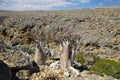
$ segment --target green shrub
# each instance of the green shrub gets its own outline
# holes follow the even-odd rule
[[[102,59],[99,58],[95,63],[95,64],[91,66],[90,71],[92,71],[96,73],[97,74],[102,75],[106,74],[104,75],[112,76],[116,78],[120,78],[120,63],[112,60],[108,60]]]
[[[79,54],[75,55],[75,61],[81,63],[82,65],[85,61],[84,58],[82,54]]]
[[[3,46],[7,49],[11,49],[12,48],[8,45],[6,44]]]
[[[21,46],[21,50],[24,52],[27,52],[29,54],[35,53],[34,52],[33,48],[32,50],[30,46]]]
[[[94,59],[94,63],[99,57],[97,56],[93,53],[85,53],[81,52],[76,55],[75,56],[75,61],[80,62],[78,63],[84,64],[87,60],[89,63],[89,59]]]
[[[0,48],[1,48],[6,51],[8,49],[12,49],[10,48],[12,47],[7,44],[2,40],[0,40]]]

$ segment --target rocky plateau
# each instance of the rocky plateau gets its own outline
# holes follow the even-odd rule
[[[64,29],[69,29],[73,35],[74,34],[80,35],[80,39],[78,42],[77,52],[86,54],[91,53],[95,55],[97,55],[101,58],[106,59],[113,60],[119,63],[120,63],[120,6],[116,7],[111,7],[88,9],[69,10],[51,11],[0,11],[0,80],[120,80],[111,76],[104,75],[102,76],[88,70],[82,68],[81,63],[77,63],[81,69],[77,69],[69,68],[62,70],[60,69],[59,60],[60,52],[59,48],[59,44],[62,38],[62,34],[63,35],[67,33],[64,33]],[[32,62],[35,51],[35,42],[39,35],[43,43],[45,42],[47,36],[47,41],[49,45],[49,48],[44,48],[45,44],[43,44],[42,44],[44,52],[47,56],[47,60],[45,65],[40,66],[33,62],[34,63],[32,70],[29,65],[27,60],[29,56]],[[86,57],[86,61],[94,61],[93,58]],[[120,71],[118,74],[120,75]]]

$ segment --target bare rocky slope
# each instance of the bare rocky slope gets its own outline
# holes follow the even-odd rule
[[[73,33],[76,33],[81,35],[81,37],[80,44],[84,46],[85,46],[86,51],[91,51],[95,49],[90,49],[91,46],[93,46],[99,50],[98,52],[100,53],[104,53],[113,54],[118,52],[119,50],[120,52],[120,7],[114,8],[114,7],[112,8],[105,8],[87,9],[76,10],[60,11],[45,11],[27,12],[1,12],[0,14],[2,15],[0,19],[1,20],[0,31],[0,37],[7,42],[10,42],[13,46],[16,42],[16,44],[28,44],[32,43],[33,39],[32,38],[31,33],[35,36],[41,28],[41,27],[45,27],[45,31],[53,37],[54,41],[57,40],[57,33],[59,33],[61,28],[67,27],[71,28]]]
[[[29,11],[21,12],[1,11],[0,14],[0,60],[4,61],[12,67],[19,66],[25,66],[22,64],[27,64],[27,62],[23,59],[21,59],[25,56],[20,55],[20,50],[23,45],[28,45],[32,50],[34,50],[29,53],[34,53],[35,46],[35,42],[34,42],[39,33],[45,33],[40,37],[45,38],[44,34],[48,35],[48,41],[50,45],[50,47],[54,52],[58,53],[57,51],[59,43],[61,39],[60,32],[63,36],[65,33],[62,34],[61,31],[67,28],[71,30],[71,33],[75,34],[79,34],[81,38],[79,42],[79,45],[78,52],[90,53],[94,53],[99,55],[103,58],[108,58],[113,60],[120,61],[120,6],[116,7],[99,8],[91,9],[85,9],[75,10],[47,11]],[[92,80],[96,80],[98,78],[94,77],[98,75],[91,75],[87,78],[92,78]],[[37,73],[39,74],[34,74],[31,78],[41,74],[43,73]],[[100,80],[105,80],[105,77],[100,77],[99,76]],[[85,78],[85,74],[83,77],[81,72],[81,77]],[[82,79],[82,78],[79,80],[89,80],[87,79]],[[106,77],[106,80],[110,79]],[[68,80],[73,80],[72,78]],[[34,80],[38,80],[37,78]],[[60,73],[62,72],[57,71]],[[85,72],[88,74],[90,73]],[[50,80],[55,80],[53,79],[52,79]]]

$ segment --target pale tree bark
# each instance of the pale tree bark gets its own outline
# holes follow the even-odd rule
[[[73,31],[72,27],[63,27],[61,31],[61,36],[62,34],[60,41],[64,40],[63,41],[62,45],[60,45],[61,54],[60,55],[60,67],[64,69],[65,68],[71,67],[74,63],[74,57],[76,53],[77,49],[77,44],[80,39],[81,38],[79,34],[75,33],[73,33]],[[64,41],[65,39],[65,43]]]
[[[34,60],[38,65],[44,65],[45,63],[46,58],[44,53],[41,47],[40,43],[37,43],[36,45],[36,49],[35,53]]]
[[[72,65],[74,62],[74,58],[77,52],[77,43],[75,43],[72,50],[71,61]]]
[[[76,52],[77,47],[77,43],[74,43],[73,48],[72,45],[69,41],[65,41],[67,42],[63,42],[63,44],[60,44],[60,52],[61,50],[60,59],[60,65],[61,69],[64,69],[70,67],[74,64],[74,59]]]
[[[72,60],[71,62],[72,58],[71,60],[72,54],[72,49],[71,44],[67,41],[65,42],[63,42],[63,44],[61,48],[62,52],[61,50],[60,61],[60,67],[63,69],[67,68],[72,66]]]

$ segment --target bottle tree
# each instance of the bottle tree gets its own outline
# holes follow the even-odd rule
[[[44,34],[43,33],[42,28],[41,31],[38,32],[34,38],[35,40],[36,45],[35,50],[34,61],[35,61],[37,65],[44,65],[46,60],[46,57],[44,52],[43,47],[45,47],[45,43],[43,41],[45,40],[44,36],[46,35]],[[39,34],[38,35],[38,33],[39,33]]]
[[[35,51],[34,60],[38,65],[44,65],[45,63],[45,58],[46,60],[45,55],[41,46],[41,42],[38,40],[36,43],[36,47]]]
[[[61,32],[61,35],[63,35],[63,37],[60,44],[60,52],[61,50],[60,59],[60,65],[61,69],[64,69],[70,67],[74,64],[74,57],[76,53],[77,49],[78,42],[80,39],[81,38],[80,35],[79,35],[75,33],[73,33],[72,29],[68,28],[64,28]]]

